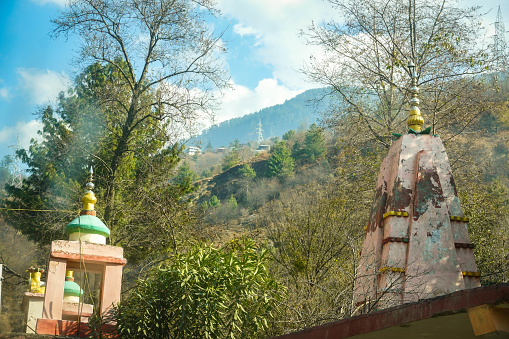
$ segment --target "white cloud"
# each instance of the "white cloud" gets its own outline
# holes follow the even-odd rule
[[[0,130],[0,143],[3,147],[0,148],[3,149],[15,145],[18,134],[19,135],[20,141],[20,147],[26,149],[30,146],[30,142],[32,138],[38,139],[39,137],[37,133],[38,130],[42,129],[42,123],[36,120],[32,120],[27,122],[23,121],[19,121],[15,126],[6,126]]]
[[[24,148],[28,148],[30,144],[31,139],[40,139],[40,136],[36,133],[44,127],[41,121],[36,120],[32,120],[28,122],[18,122],[15,129],[17,134],[19,133],[20,139],[20,147]]]
[[[240,36],[255,35],[257,42],[258,56],[263,63],[272,67],[274,77],[289,88],[308,89],[317,86],[307,82],[304,76],[298,71],[306,60],[312,55],[317,56],[323,52],[319,48],[306,45],[305,40],[299,36],[299,32],[309,26],[313,21],[318,22],[330,19],[334,12],[326,1],[306,0],[245,0],[241,1],[235,0],[218,0],[220,10],[228,17],[235,19],[239,22],[233,28],[234,32]]]
[[[20,86],[29,96],[30,102],[36,104],[42,104],[56,99],[59,92],[65,90],[70,86],[71,82],[65,73],[66,72],[59,73],[49,70],[44,71],[37,69],[30,69],[20,68],[17,70],[20,78]]]
[[[250,113],[254,113],[264,108],[284,103],[286,100],[291,99],[305,90],[293,90],[284,85],[280,84],[278,80],[274,78],[268,78],[259,81],[257,86],[252,90],[247,87],[231,82],[230,89],[223,93],[222,99],[222,103],[218,109],[214,110],[212,117],[204,112],[194,111],[195,116],[191,119],[181,119],[174,117],[172,123],[171,133],[175,134],[174,139],[177,140],[184,138],[185,139],[200,132],[214,123],[219,123],[234,118],[240,117]],[[181,89],[171,84],[163,83],[164,91],[171,97],[192,95],[193,96],[199,96],[203,94],[200,90],[196,89],[189,91]],[[220,96],[218,91],[214,95]]]
[[[6,87],[0,87],[0,99],[7,100],[10,98],[10,92],[8,88]],[[4,80],[0,78],[0,84],[3,84],[4,82]]]
[[[9,99],[10,95],[9,90],[7,88],[3,87],[4,88],[0,88],[0,99],[4,99],[5,100]]]
[[[242,116],[246,114],[253,113],[263,108],[284,103],[284,101],[292,98],[302,92],[302,90],[293,90],[279,83],[277,79],[262,79],[253,91],[248,88],[237,84],[232,84],[232,89],[225,94],[221,108],[216,114],[216,122],[221,122],[230,119]]]
[[[338,10],[333,8],[328,1],[302,0],[218,0],[218,8],[229,18],[239,22],[233,26],[234,33],[238,34],[241,38],[250,35],[256,37],[257,57],[264,63],[272,68],[274,77],[278,78],[280,82],[291,88],[309,89],[317,86],[308,82],[304,76],[298,71],[311,55],[319,59],[323,58],[323,50],[315,46],[309,46],[305,44],[305,39],[299,36],[299,32],[306,29],[312,22],[329,21],[340,16]],[[493,24],[499,4],[506,19],[509,15],[509,5],[502,4],[500,0],[486,0],[482,5],[484,10],[492,10],[483,20],[483,25],[486,29],[486,37],[492,37],[494,30]],[[480,2],[475,0],[467,0],[468,5],[477,6]],[[362,2],[358,2],[361,7]]]
[[[63,7],[66,5],[69,0],[33,0],[31,1],[39,5],[52,4]]]
[[[257,31],[252,27],[247,27],[242,24],[238,23],[240,24],[236,24],[233,26],[233,30],[234,32],[242,37],[248,35],[253,35],[259,37],[259,35]]]

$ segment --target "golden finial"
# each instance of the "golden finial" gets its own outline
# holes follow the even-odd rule
[[[66,270],[66,274],[65,277],[67,281],[74,281],[73,272],[74,271]]]
[[[411,96],[410,103],[411,107],[409,112],[409,116],[407,120],[407,125],[415,131],[419,132],[421,131],[421,127],[424,123],[424,120],[420,112],[419,105],[420,102],[418,98],[419,90],[417,86],[417,77],[415,69],[415,65],[409,60],[408,66],[412,79],[412,86],[410,89]]]
[[[86,190],[84,194],[81,199],[83,203],[83,210],[94,211],[94,205],[97,201],[97,199],[95,196],[94,192],[92,191],[94,187],[93,180],[93,169],[91,166],[89,172],[89,177],[86,184]]]

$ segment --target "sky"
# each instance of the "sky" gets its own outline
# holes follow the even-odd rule
[[[334,12],[326,1],[318,0],[217,0],[219,9],[223,15],[214,25],[218,29],[227,27],[225,38],[228,50],[225,59],[231,76],[232,88],[225,94],[221,109],[215,113],[217,122],[255,112],[263,108],[279,104],[311,88],[319,87],[318,84],[309,83],[298,70],[311,55],[319,55],[321,51],[305,44],[305,40],[299,36],[299,31],[312,23],[328,20]],[[80,70],[76,69],[72,61],[78,48],[79,41],[76,37],[52,39],[49,35],[52,28],[51,19],[57,17],[66,0],[0,0],[0,159],[7,154],[13,154],[18,136],[20,147],[26,148],[41,126],[35,114],[42,106],[54,103],[59,92],[66,89]],[[492,34],[498,6],[500,4],[506,29],[509,29],[509,5],[502,0],[485,0],[482,8],[488,12],[485,21],[488,34]],[[479,2],[468,0],[474,5]]]

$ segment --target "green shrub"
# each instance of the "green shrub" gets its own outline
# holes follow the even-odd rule
[[[226,248],[216,249],[210,246],[196,246],[187,253],[175,257],[173,263],[154,269],[149,278],[142,280],[126,300],[120,303],[115,310],[119,334],[127,338],[253,338],[263,335],[263,331],[268,328],[278,301],[284,297],[284,288],[270,277],[267,269],[268,254],[265,250],[259,251],[250,239],[232,241]]]

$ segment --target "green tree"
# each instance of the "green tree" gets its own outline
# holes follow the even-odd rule
[[[294,160],[291,156],[291,152],[287,147],[285,142],[281,141],[274,146],[273,152],[267,162],[267,177],[278,177],[282,178],[292,176],[295,164]]]
[[[286,141],[287,141],[291,140],[295,135],[297,133],[293,130],[290,130],[283,134],[283,135],[282,139]]]
[[[237,202],[236,198],[235,198],[232,193],[228,201],[228,206],[232,209],[236,209],[237,207]]]
[[[221,207],[221,202],[217,197],[216,195],[213,195],[210,200],[209,202],[209,206],[212,207]]]
[[[177,175],[173,178],[174,182],[178,184],[183,188],[186,193],[193,191],[195,189],[194,182],[199,178],[198,174],[191,169],[187,161],[184,161],[178,170]]]
[[[238,173],[241,178],[244,179],[250,180],[255,178],[256,177],[256,173],[252,167],[248,164],[246,164],[239,168]]]
[[[12,156],[8,155],[6,155],[2,161],[0,163],[0,197],[4,197],[6,195],[5,186],[6,184],[11,183],[12,178],[12,174],[10,170],[10,168],[13,162]]]
[[[235,149],[234,149],[224,156],[222,160],[222,170],[224,171],[236,165],[241,161],[241,157],[239,151]]]
[[[232,150],[238,150],[236,151],[240,150],[240,142],[238,138],[237,138],[232,142],[230,144],[230,148],[234,149]]]
[[[324,139],[322,131],[316,124],[312,124],[308,130],[305,135],[303,154],[302,155],[303,160],[310,162],[314,162],[324,157],[326,151],[325,146]]]
[[[133,171],[133,164],[141,160],[136,154],[144,151],[145,143],[139,143],[140,138],[147,143],[166,143],[169,137],[169,126],[187,127],[200,114],[209,113],[216,101],[213,90],[228,85],[228,80],[217,57],[223,50],[220,37],[214,35],[206,24],[205,17],[216,14],[211,0],[176,0],[146,1],[130,0],[120,3],[109,0],[77,0],[69,2],[58,18],[53,20],[55,36],[77,34],[81,39],[79,54],[86,63],[94,62],[98,70],[108,68],[108,72],[98,77],[93,71],[85,74],[97,82],[106,82],[107,86],[94,86],[92,93],[95,103],[110,120],[104,126],[109,129],[111,144],[107,154],[96,155],[99,161],[104,161],[106,178],[103,183],[105,190],[103,200],[105,205],[104,218],[113,235],[123,226],[118,221],[118,206],[124,201],[121,192],[124,185],[126,168]],[[107,81],[102,76],[114,73],[114,81]]]
[[[93,64],[77,77],[74,85],[67,94],[61,93],[55,107],[45,107],[39,114],[44,127],[39,132],[42,141],[33,141],[29,150],[20,150],[19,155],[28,168],[29,177],[24,180],[22,188],[8,187],[9,198],[2,200],[5,207],[33,210],[56,210],[46,213],[27,211],[6,213],[7,221],[39,244],[44,245],[55,239],[65,238],[63,231],[65,225],[74,218],[80,207],[79,197],[83,194],[83,186],[88,166],[94,164],[96,193],[98,200],[96,208],[112,232],[109,243],[123,246],[129,260],[140,259],[158,252],[176,248],[177,241],[176,228],[181,235],[193,218],[187,204],[179,200],[187,188],[171,184],[169,179],[175,171],[182,148],[177,144],[164,148],[169,139],[166,130],[170,121],[164,122],[150,116],[139,122],[130,133],[128,152],[123,152],[121,165],[117,163],[119,139],[122,134],[122,116],[115,108],[96,105],[98,95],[103,91],[108,92],[111,86],[123,81],[119,71],[111,65],[103,67],[99,64]],[[111,170],[116,165],[114,209],[107,214],[109,194],[112,182]],[[139,100],[143,103],[150,102],[156,94],[147,90]]]
[[[147,279],[140,281],[138,285],[125,301],[121,302],[116,309],[116,318],[119,332],[122,336],[130,338],[250,338],[265,337],[264,332],[273,318],[276,307],[284,296],[284,287],[271,278],[268,271],[268,254],[266,250],[258,250],[252,241],[244,239],[234,241],[222,249],[216,249],[210,246],[194,246],[188,253],[175,256],[171,263],[162,265],[153,271]]]

